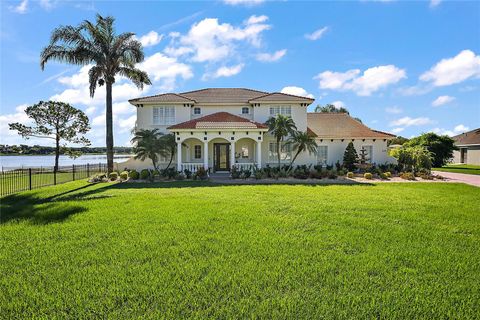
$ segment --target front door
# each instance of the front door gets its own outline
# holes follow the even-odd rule
[[[229,171],[230,169],[230,144],[226,143],[218,143],[214,144],[214,167],[215,171]]]

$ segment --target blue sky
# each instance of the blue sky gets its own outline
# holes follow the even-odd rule
[[[33,139],[27,142],[8,129],[8,122],[27,121],[22,109],[40,100],[52,99],[63,100],[85,111],[91,119],[92,130],[89,136],[94,146],[104,146],[104,93],[101,87],[93,100],[89,98],[86,74],[87,68],[50,62],[42,73],[39,66],[39,53],[48,43],[51,31],[60,25],[78,25],[83,19],[94,20],[96,13],[115,16],[117,32],[133,31],[145,47],[146,61],[138,66],[147,71],[154,83],[141,93],[129,82],[118,78],[114,88],[115,145],[129,145],[130,131],[135,121],[135,108],[127,103],[128,98],[170,91],[179,92],[208,87],[245,87],[268,91],[280,91],[316,97],[314,105],[332,103],[345,106],[370,127],[408,137],[429,131],[452,135],[480,126],[480,1],[366,1],[320,2],[240,0],[181,2],[80,1],[1,1],[1,70],[0,125],[1,143],[49,144],[48,140]]]

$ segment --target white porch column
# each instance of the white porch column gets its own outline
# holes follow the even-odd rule
[[[204,160],[204,169],[207,170],[208,170],[208,157],[209,153],[208,146],[208,141],[204,141],[204,154],[203,152]]]
[[[182,144],[181,142],[177,142],[177,171],[182,171]]]
[[[261,141],[257,141],[256,148],[257,168],[261,168],[262,156],[261,150],[261,146],[262,142]]]
[[[230,146],[231,150],[230,148],[230,168],[232,168],[235,164],[235,141],[231,141]]]

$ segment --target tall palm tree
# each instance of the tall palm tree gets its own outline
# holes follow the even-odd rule
[[[291,162],[288,170],[291,170],[294,162],[298,156],[302,152],[307,151],[311,154],[317,152],[317,144],[314,138],[306,132],[297,131],[292,134],[292,136],[288,139],[287,143],[292,145],[293,150],[296,150],[296,153]]]
[[[114,17],[103,17],[97,14],[95,23],[86,20],[77,26],[60,26],[52,32],[50,44],[42,50],[40,65],[43,71],[47,62],[51,60],[78,65],[93,65],[89,71],[90,96],[93,97],[97,86],[106,86],[106,139],[108,172],[113,171],[113,148],[114,144],[113,137],[112,104],[112,86],[117,75],[130,79],[139,89],[143,89],[144,83],[150,86],[151,82],[146,72],[137,69],[134,65],[144,60],[144,55],[141,43],[134,38],[134,33],[127,32],[118,35],[114,32]]]
[[[276,138],[277,146],[277,152],[278,166],[280,169],[281,161],[280,153],[281,147],[281,142],[283,142],[285,137],[289,135],[294,133],[296,129],[296,126],[292,118],[279,114],[275,117],[272,117],[268,119],[266,123],[269,128],[269,133]]]
[[[135,154],[134,159],[139,159],[143,161],[148,158],[152,161],[153,166],[155,170],[159,170],[157,164],[159,158],[159,154],[164,156],[163,151],[162,134],[156,129],[151,130],[145,129],[141,129],[136,131],[134,136],[130,141],[135,145],[134,150]]]

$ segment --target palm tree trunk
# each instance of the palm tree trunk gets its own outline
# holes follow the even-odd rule
[[[280,144],[281,140],[279,139],[277,139],[277,151],[278,167],[280,171],[281,160],[280,155]]]
[[[109,173],[113,171],[113,147],[114,143],[113,138],[113,131],[112,98],[112,83],[108,82],[106,84],[106,137],[107,159],[107,169]]]
[[[288,173],[292,168],[292,166],[294,162],[298,156],[301,151],[300,152],[300,148],[296,153],[294,157],[289,165],[289,167],[287,171]]]
[[[170,166],[173,160],[174,154],[174,152],[171,152],[170,159],[170,160],[165,170],[167,170]]]
[[[156,163],[154,159],[152,159],[153,166],[155,171],[158,171],[158,169],[156,165]]]
[[[55,139],[55,144],[56,142],[55,149],[55,157],[54,172],[57,172],[58,170],[59,157],[60,149],[60,138],[57,132]]]

